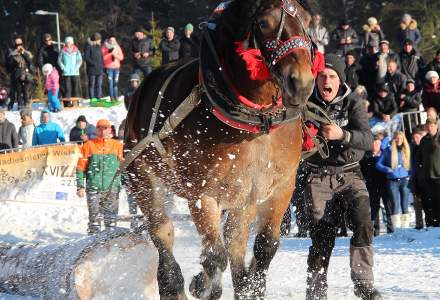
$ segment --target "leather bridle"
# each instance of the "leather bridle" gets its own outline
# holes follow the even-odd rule
[[[254,46],[263,50],[262,53],[265,53],[264,58],[270,70],[279,63],[285,57],[295,51],[300,50],[308,50],[310,53],[310,62],[312,65],[314,58],[314,50],[316,47],[312,41],[310,35],[307,33],[302,16],[298,12],[298,7],[290,0],[281,0],[281,17],[278,29],[277,36],[274,38],[265,40],[262,46],[259,45],[255,34],[253,34],[254,40]],[[302,30],[303,36],[298,35],[282,41],[281,37],[285,24],[287,16],[298,19]],[[254,22],[253,28],[261,34],[261,30],[257,22]]]

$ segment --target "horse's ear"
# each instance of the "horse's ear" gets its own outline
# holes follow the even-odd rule
[[[234,41],[241,41],[245,40],[248,36],[251,30],[252,24],[255,20],[255,17],[261,4],[262,0],[235,0],[231,5],[229,12],[230,14],[230,18],[228,21],[231,23],[233,30]]]

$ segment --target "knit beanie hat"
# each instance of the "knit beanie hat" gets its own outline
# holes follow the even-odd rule
[[[77,124],[79,122],[83,122],[87,123],[86,117],[84,115],[80,115],[77,119]]]
[[[52,72],[53,68],[53,66],[49,63],[44,65],[43,64],[42,71],[44,75],[46,75],[50,74]]]
[[[345,70],[346,66],[344,60],[336,55],[336,54],[331,53],[326,55],[325,56],[325,67],[333,69],[337,74],[340,79],[342,85],[346,80]]]
[[[374,17],[369,17],[367,21],[370,26],[377,25],[378,23],[377,19]]]
[[[101,40],[101,34],[98,32],[96,32],[92,34],[91,39],[92,41],[96,41]]]
[[[194,28],[192,24],[190,23],[189,23],[185,26],[184,30],[187,31],[193,32],[194,30]]]
[[[74,44],[74,38],[72,36],[67,36],[65,39],[65,43],[68,44],[66,43],[70,43]]]
[[[429,80],[433,77],[439,78],[439,74],[435,71],[428,71],[425,76],[426,81],[427,80]]]

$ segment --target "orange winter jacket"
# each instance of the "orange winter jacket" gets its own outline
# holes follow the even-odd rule
[[[118,169],[121,161],[123,161],[123,147],[121,142],[113,139],[96,138],[88,141],[81,148],[82,156],[79,160],[77,166],[77,187],[82,188],[86,186],[90,191],[90,189],[102,192],[103,191],[108,191],[112,180]],[[120,191],[120,177],[118,176],[114,181],[112,187],[113,191]]]
[[[117,45],[114,45],[113,51],[110,52],[109,47],[111,46],[106,42],[101,46],[101,51],[103,56],[104,64],[104,68],[109,69],[119,69],[121,65],[121,61],[125,60],[124,59],[124,55],[122,50],[120,46],[116,44]]]

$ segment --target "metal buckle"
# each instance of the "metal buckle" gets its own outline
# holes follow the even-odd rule
[[[295,18],[298,12],[298,10],[296,6],[289,0],[282,0],[282,6],[284,11],[289,15]]]

